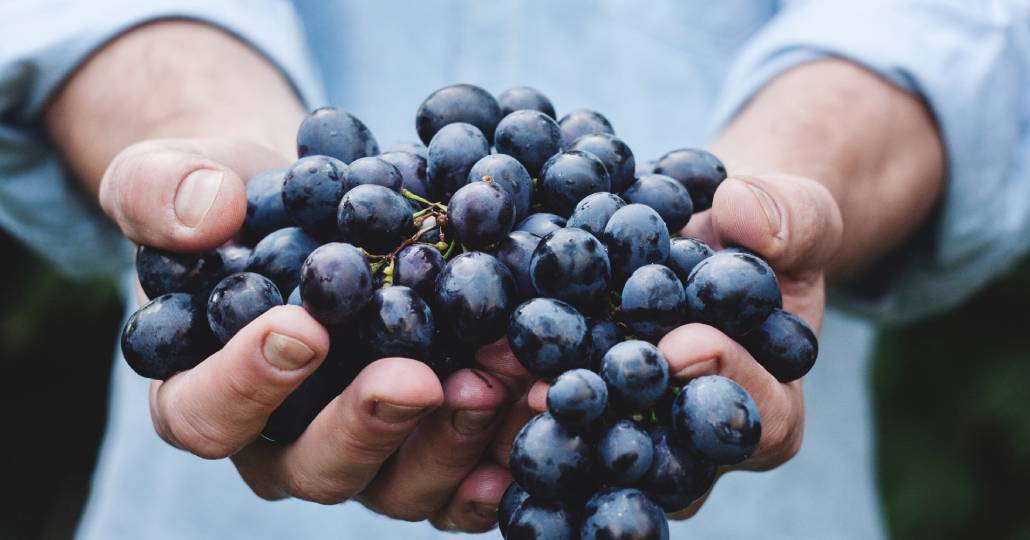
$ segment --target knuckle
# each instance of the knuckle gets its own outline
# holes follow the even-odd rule
[[[181,447],[204,459],[221,459],[231,455],[238,449],[227,441],[221,430],[196,414],[185,411],[181,411],[172,415],[168,423],[170,434],[174,440],[178,441]]]
[[[351,490],[342,485],[335,485],[327,480],[315,477],[308,473],[302,472],[296,472],[287,476],[286,481],[286,489],[293,497],[323,505],[333,505],[347,501],[352,494]]]

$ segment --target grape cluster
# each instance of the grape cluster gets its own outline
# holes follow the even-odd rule
[[[547,411],[529,421],[514,440],[509,463],[515,481],[504,495],[497,520],[506,538],[669,538],[665,513],[684,509],[710,488],[718,466],[739,463],[755,452],[762,427],[755,402],[742,387],[722,376],[703,376],[672,387],[665,358],[655,344],[672,329],[687,322],[707,323],[737,340],[781,382],[800,378],[813,366],[817,353],[816,337],[801,319],[784,311],[775,272],[755,253],[732,247],[716,252],[697,239],[675,236],[695,212],[706,210],[726,172],[718,158],[702,150],[678,149],[642,167],[605,117],[591,110],[576,110],[557,120],[549,98],[529,87],[512,88],[496,98],[477,86],[459,84],[435,91],[417,108],[416,131],[422,143],[401,143],[382,152],[369,129],[349,112],[329,106],[305,117],[297,133],[298,160],[286,169],[261,172],[246,184],[248,210],[240,235],[226,245],[203,253],[176,253],[141,245],[135,257],[139,280],[150,301],[128,319],[121,345],[129,365],[142,376],[162,380],[195,366],[263,312],[285,303],[300,305],[331,331],[330,356],[271,416],[262,434],[273,441],[292,442],[370,360],[399,355],[427,362],[441,378],[472,364],[475,349],[505,336],[515,356],[533,376],[553,381],[547,394]]]

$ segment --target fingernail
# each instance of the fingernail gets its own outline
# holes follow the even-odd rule
[[[695,378],[699,376],[716,373],[718,366],[718,361],[715,359],[710,359],[694,363],[679,371],[675,375],[675,379],[685,380]]]
[[[376,402],[374,410],[374,414],[379,418],[385,422],[393,424],[400,423],[410,420],[422,414],[425,409],[424,407],[399,405],[383,402]]]
[[[497,519],[498,506],[485,503],[471,503],[470,505],[473,512],[478,515],[486,519],[493,520]]]
[[[480,433],[488,428],[496,416],[496,410],[460,410],[453,413],[452,424],[455,430],[463,435],[474,435]]]
[[[749,183],[745,183],[757,200],[765,214],[769,223],[771,230],[774,234],[780,230],[781,222],[779,211],[777,206],[769,194],[759,187]]]
[[[301,368],[314,359],[316,353],[303,342],[295,338],[276,333],[269,333],[265,339],[262,352],[266,360],[275,367],[284,370],[293,370]]]
[[[198,169],[187,176],[180,184],[174,200],[174,208],[179,221],[188,227],[194,228],[200,224],[213,205],[224,177],[224,172],[210,169]]]

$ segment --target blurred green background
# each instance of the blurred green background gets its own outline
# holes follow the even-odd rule
[[[876,397],[879,474],[889,529],[897,539],[954,538],[1030,539],[1030,372],[1030,265],[1023,266],[954,313],[884,333],[871,376]],[[0,235],[0,253],[6,254],[0,273],[5,292],[0,298],[0,357],[5,368],[0,378],[4,455],[0,468],[6,502],[0,505],[0,538],[68,538],[73,532],[84,499],[104,420],[107,382],[116,333],[122,314],[113,283],[70,283],[8,237]]]

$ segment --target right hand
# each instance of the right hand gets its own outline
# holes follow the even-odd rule
[[[330,505],[354,498],[379,513],[405,520],[430,519],[437,527],[470,532],[487,531],[495,522],[496,505],[511,478],[505,468],[480,460],[503,422],[501,411],[512,399],[523,395],[526,375],[518,366],[484,366],[495,374],[465,368],[442,383],[425,364],[411,359],[385,358],[371,364],[317,416],[300,438],[290,444],[276,444],[259,437],[271,412],[324,360],[330,344],[327,331],[300,307],[282,306],[270,310],[248,325],[220,350],[193,369],[151,384],[150,406],[154,429],[169,444],[208,459],[231,458],[244,481],[257,495],[267,499],[295,497]],[[256,144],[224,139],[171,139],[140,142],[121,151],[107,168],[99,189],[101,206],[131,241],[170,250],[193,251],[213,248],[230,239],[240,229],[246,210],[244,180],[261,170],[286,166],[289,159]]]

